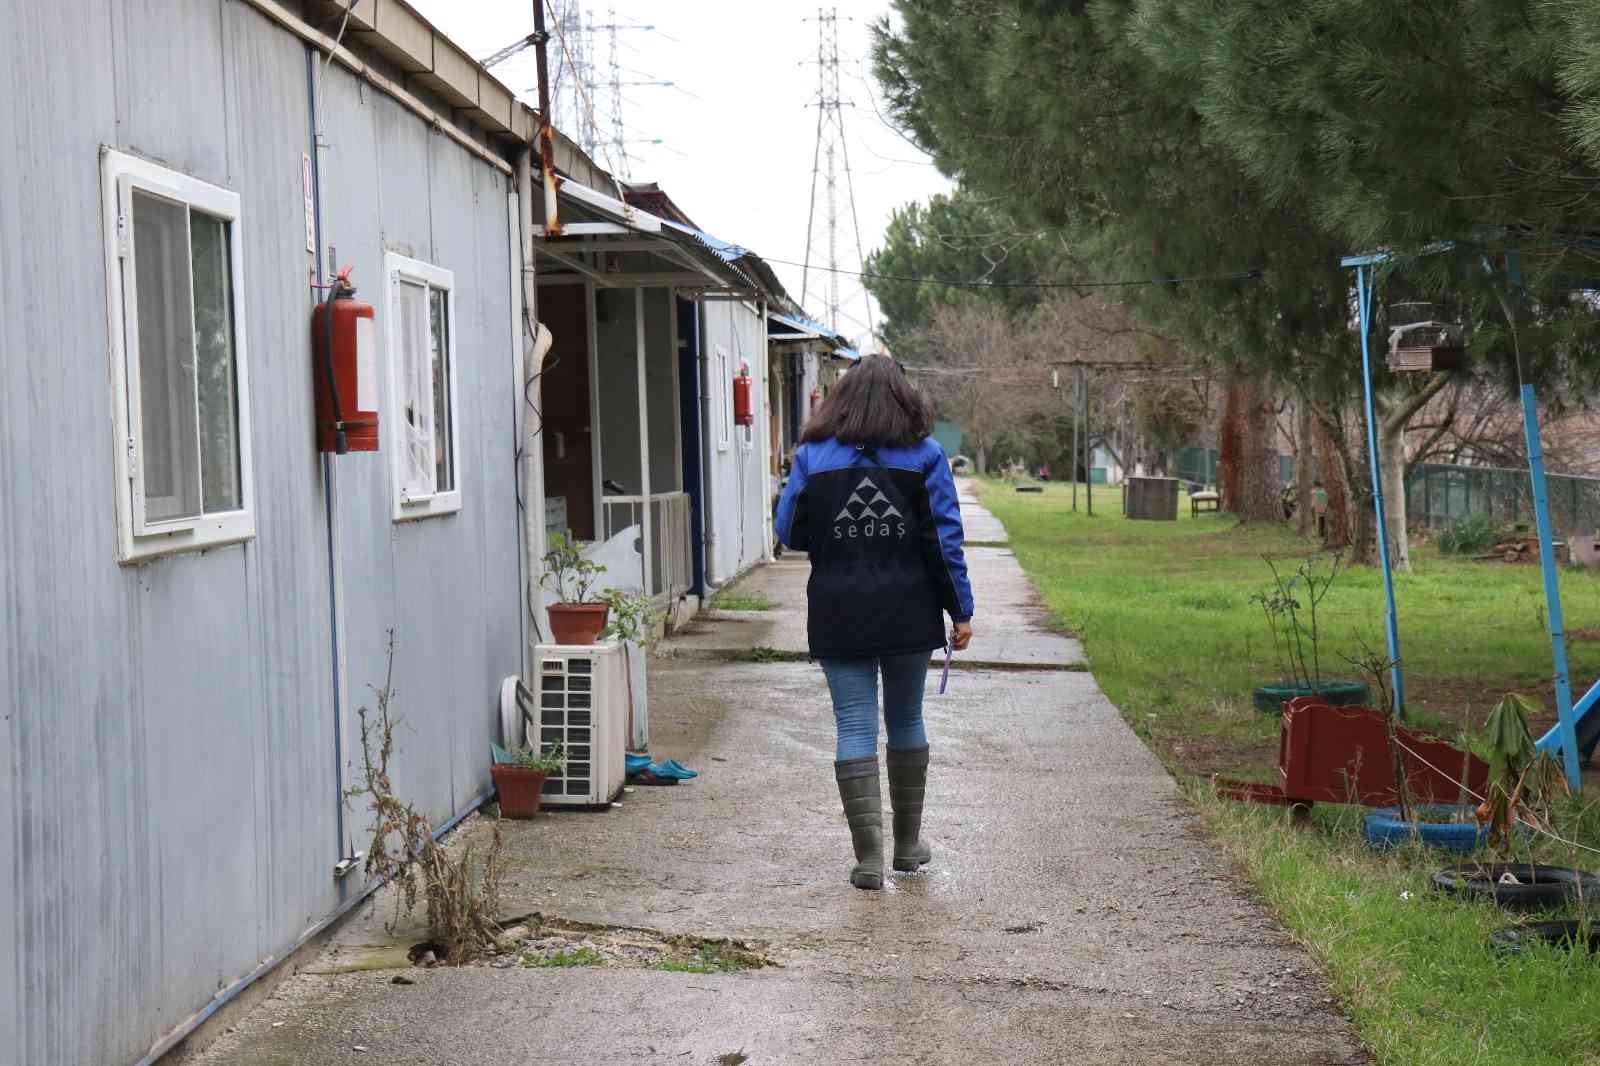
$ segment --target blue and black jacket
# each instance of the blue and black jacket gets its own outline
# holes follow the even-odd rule
[[[975,609],[963,551],[963,529],[954,481],[943,449],[931,436],[912,446],[858,447],[830,440],[800,444],[777,513],[777,534],[786,546],[808,552],[813,567],[808,584],[808,639],[812,658],[863,658],[927,651],[945,646],[943,614],[955,621],[969,621]]]

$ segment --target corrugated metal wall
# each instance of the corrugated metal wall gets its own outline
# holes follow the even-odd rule
[[[718,430],[713,409],[713,422],[704,431],[707,438],[705,480],[708,484],[709,505],[704,522],[712,540],[707,549],[707,579],[716,585],[727,581],[761,560],[770,546],[765,544],[765,517],[770,505],[769,475],[762,458],[760,438],[767,434],[767,351],[764,319],[743,303],[731,300],[713,300],[702,303],[702,358],[710,376],[717,374],[714,352],[720,344],[728,353],[730,378],[744,362],[750,367],[755,423],[752,427],[733,426],[728,449],[717,448]],[[707,381],[714,403],[729,403],[729,382]]]
[[[0,646],[0,854],[12,856],[13,874],[0,882],[0,1028],[0,1063],[47,1066],[130,1062],[209,999],[337,907],[337,789],[325,485],[312,443],[308,278],[299,166],[309,143],[306,53],[300,42],[236,0],[68,0],[11,6],[0,57],[8,103],[0,114]],[[380,345],[386,322],[380,271],[385,247],[455,270],[463,510],[455,516],[394,524],[385,455],[354,455],[336,460],[347,691],[359,702],[382,676],[386,630],[396,630],[400,761],[396,784],[442,821],[485,790],[497,681],[520,666],[507,179],[335,67],[327,88],[322,212],[326,235],[378,311]],[[246,544],[123,568],[116,563],[112,422],[98,153],[102,144],[141,155],[240,193],[258,535]],[[343,749],[348,763],[356,745],[355,714],[346,708]]]

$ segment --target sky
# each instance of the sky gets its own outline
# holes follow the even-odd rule
[[[622,81],[672,81],[673,86],[633,85],[622,90],[631,181],[657,181],[700,228],[722,239],[745,246],[767,259],[796,301],[803,291],[801,264],[806,258],[816,127],[818,12],[816,4],[782,0],[594,0],[583,4],[585,21],[630,27],[617,31]],[[838,8],[841,93],[842,111],[863,254],[878,248],[893,209],[951,188],[926,157],[881,120],[876,84],[871,81],[869,27],[889,10],[887,0],[860,0]],[[532,0],[410,0],[414,7],[471,54],[481,59],[532,31]],[[864,343],[869,309],[858,279],[842,274],[840,330]],[[497,76],[532,105],[536,100],[535,57],[530,49],[493,69]],[[844,270],[860,270],[841,167],[839,265]],[[825,277],[813,270],[804,302],[812,316],[825,318]],[[593,55],[599,78],[610,80],[609,33],[597,35]],[[821,181],[812,262],[825,262]],[[609,120],[610,96],[604,91],[595,98],[596,110]],[[603,150],[596,161],[607,170],[616,169]]]

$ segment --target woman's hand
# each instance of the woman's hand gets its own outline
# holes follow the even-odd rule
[[[960,651],[966,650],[972,638],[972,626],[969,620],[968,622],[953,622],[951,628],[950,639],[953,650]]]

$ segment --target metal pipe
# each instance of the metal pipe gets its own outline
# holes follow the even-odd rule
[[[1581,791],[1578,747],[1572,702],[1563,612],[1559,589],[1557,564],[1555,559],[1546,481],[1534,386],[1526,383],[1521,388],[1525,434],[1529,456],[1529,467],[1553,657],[1555,690],[1563,765],[1573,792]]]
[[[1089,402],[1086,369],[1081,363],[1078,368],[1079,372],[1079,384],[1082,419],[1083,450],[1085,459],[1085,493],[1086,515],[1092,517],[1092,458],[1093,454],[1092,437],[1089,430]]]
[[[1364,401],[1378,543],[1386,598],[1386,637],[1391,667],[1393,709],[1397,719],[1404,720],[1403,676],[1400,662],[1397,611],[1389,552],[1385,507],[1379,463],[1369,340],[1371,304],[1375,280],[1368,272],[1369,266],[1357,265],[1358,311],[1362,357]]]
[[[533,0],[534,33],[536,56],[539,131],[538,138],[544,194],[544,231],[546,236],[559,236],[562,232],[559,218],[558,199],[558,182],[554,160],[554,128],[551,120],[547,54],[547,46],[550,36],[545,25],[544,0]]]

